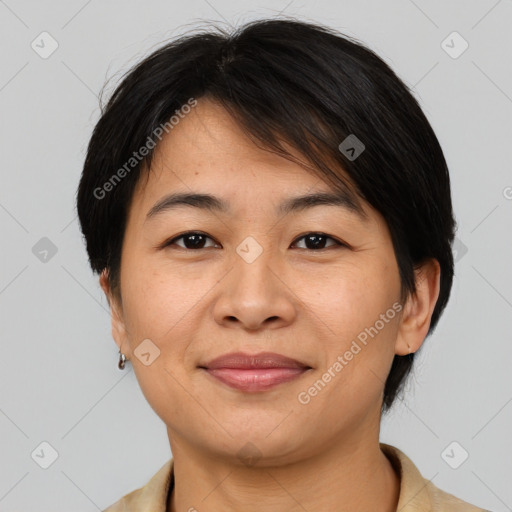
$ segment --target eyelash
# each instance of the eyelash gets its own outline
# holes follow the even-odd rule
[[[335,244],[330,246],[319,249],[312,249],[302,248],[300,249],[316,252],[324,251],[332,247],[336,247],[336,246],[349,248],[348,244],[346,244],[324,233],[320,232],[309,232],[295,239],[294,244],[298,241],[312,235],[318,235],[326,238],[331,240],[335,242]],[[191,235],[200,235],[213,240],[213,238],[202,232],[196,231],[191,231],[182,234],[167,241],[162,244],[161,247],[162,248],[168,247],[174,244],[176,241]],[[199,250],[211,248],[212,247],[205,247],[197,249],[190,249],[185,247],[177,246],[181,249],[192,251],[199,251]]]

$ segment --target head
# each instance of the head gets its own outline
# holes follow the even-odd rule
[[[339,435],[346,437],[379,420],[401,393],[417,352],[433,331],[448,300],[453,276],[452,242],[455,230],[447,165],[434,132],[410,90],[378,56],[356,40],[317,25],[288,20],[254,21],[231,34],[217,28],[182,37],[163,46],[129,71],[108,101],[91,137],[77,196],[78,213],[92,269],[97,273],[111,306],[113,339],[131,361],[144,395],[173,435],[209,450],[214,446],[228,453],[248,440],[256,440],[277,457],[304,454]],[[233,351],[279,353],[305,363],[309,369],[300,378],[260,393],[244,393],[213,381],[202,368],[210,359]],[[292,409],[294,419],[266,437]],[[151,364],[144,364],[140,352],[150,352]],[[188,194],[170,205],[169,195]]]

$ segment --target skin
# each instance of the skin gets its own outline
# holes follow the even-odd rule
[[[439,291],[439,263],[429,259],[417,272],[418,290],[352,360],[307,404],[300,403],[296,397],[315,383],[363,331],[400,300],[400,278],[389,231],[383,217],[366,203],[367,222],[342,207],[324,205],[285,215],[275,215],[275,206],[285,199],[316,191],[332,191],[331,187],[295,163],[255,146],[221,106],[201,98],[196,106],[159,144],[148,179],[139,180],[129,212],[121,260],[121,297],[111,292],[107,271],[99,279],[111,306],[113,339],[131,363],[146,400],[165,423],[174,460],[175,489],[168,502],[168,511],[269,511],[396,511],[401,479],[379,447],[380,415],[384,386],[394,355],[417,351],[425,339]],[[233,351],[257,352],[272,351],[304,362],[312,368],[297,379],[252,395],[230,388],[199,369],[198,364]],[[145,220],[149,209],[167,193],[193,191],[216,195],[230,203],[231,213],[210,212],[184,206]],[[248,235],[254,238],[264,251],[249,264],[235,250]],[[161,351],[151,364],[145,366],[133,351],[147,338]],[[207,234],[199,250],[185,237],[164,248],[163,243],[191,230]],[[259,458],[255,464],[245,462],[236,454],[249,442]],[[320,250],[302,237],[315,232],[330,236]]]

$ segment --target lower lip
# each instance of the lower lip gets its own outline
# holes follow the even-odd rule
[[[229,368],[209,369],[204,369],[212,376],[230,387],[247,392],[255,392],[268,390],[279,384],[291,381],[299,377],[308,370],[305,368],[271,368],[235,369]]]

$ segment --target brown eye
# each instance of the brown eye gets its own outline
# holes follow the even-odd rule
[[[205,244],[207,240],[213,240],[212,238],[200,232],[189,232],[181,235],[165,243],[165,247],[170,246],[174,244],[179,240],[183,240],[183,245],[175,244],[182,248],[194,250],[206,248]]]
[[[332,240],[335,246],[342,246],[346,245],[342,243],[329,236],[322,233],[310,233],[297,239],[298,240],[304,240],[306,245],[305,249],[312,250],[319,250],[326,249],[326,240]]]
[[[164,243],[162,247],[168,247],[174,245],[176,245],[181,248],[191,250],[198,250],[210,247],[214,247],[217,245],[215,244],[207,246],[207,240],[214,242],[212,238],[205,234],[200,232],[186,232]],[[331,237],[323,233],[309,233],[299,238],[297,238],[293,245],[296,245],[300,240],[304,240],[305,247],[300,247],[308,250],[317,251],[329,248],[329,247],[336,246],[347,247],[346,245]],[[329,240],[335,243],[326,244]],[[176,243],[179,241],[183,241],[180,243]]]

